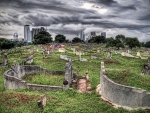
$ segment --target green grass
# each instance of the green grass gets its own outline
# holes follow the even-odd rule
[[[111,79],[117,83],[129,86],[138,87],[136,88],[141,88],[150,92],[150,81],[149,83],[150,79],[150,76],[146,76],[134,73],[129,70],[125,70],[119,71],[114,70],[112,71],[113,70],[109,71],[110,70],[106,71],[106,75]]]
[[[89,77],[92,87],[92,94],[88,94],[84,93],[83,94],[77,93],[76,89],[55,92],[49,91],[34,91],[25,89],[15,90],[6,90],[4,87],[4,78],[3,73],[10,68],[6,67],[0,68],[0,113],[149,113],[150,111],[139,110],[137,111],[129,111],[122,108],[116,109],[110,105],[100,99],[100,96],[95,93],[95,88],[100,82],[100,62],[106,60],[107,53],[96,53],[96,51],[92,52],[85,51],[85,55],[81,57],[88,59],[88,62],[81,62],[77,60],[73,61],[73,71],[79,74],[84,76],[86,71],[90,72],[89,73]],[[121,57],[121,55],[117,55],[113,54],[113,56],[119,63],[105,63],[105,67],[108,69],[113,69],[112,71],[108,70],[109,75],[118,78],[118,80],[121,84],[117,74],[122,72],[122,70],[130,70],[125,72],[130,74],[123,78],[119,76],[124,80],[122,84],[130,82],[129,86],[135,83],[135,79],[139,81],[140,87],[144,89],[143,87],[149,87],[148,85],[150,82],[149,77],[144,77],[141,82],[141,75],[140,75],[143,64],[147,62],[147,60],[145,60]],[[40,50],[34,54],[34,61],[32,65],[39,65],[50,70],[61,71],[65,71],[65,65],[66,61],[62,60],[59,58],[61,54],[70,56],[73,59],[78,59],[78,56],[68,53],[59,53],[57,52],[53,55],[48,55],[47,58],[43,58],[42,52]],[[26,81],[30,83],[36,83],[50,85],[62,85],[63,78],[45,74],[37,74],[35,75],[27,75]],[[24,59],[21,57],[28,55],[30,51],[24,51],[26,47],[21,48],[22,55],[17,52],[13,52],[8,55],[10,66],[14,60],[18,61],[20,64]],[[46,107],[42,110],[37,106],[37,102],[39,99],[41,94],[46,94],[47,99],[47,103]],[[101,60],[99,59],[91,59],[91,54],[96,54],[106,58]],[[91,45],[97,48],[101,48],[100,45]],[[67,48],[68,51],[71,51],[70,48]],[[148,92],[150,90],[147,88]],[[117,71],[114,70],[117,69]]]
[[[38,84],[47,85],[62,86],[63,80],[64,80],[64,76],[62,75],[63,76],[57,75],[51,75],[42,73],[38,73],[36,74],[26,75],[23,77],[23,81],[24,80],[28,83]]]

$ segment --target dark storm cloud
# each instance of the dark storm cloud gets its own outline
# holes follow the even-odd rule
[[[55,32],[57,34],[69,34],[78,35],[79,31],[80,30],[73,30],[69,29],[71,30],[67,29],[55,29],[57,30],[53,29],[49,29],[50,32]]]
[[[24,18],[24,19],[29,20],[31,20],[33,22],[34,26],[49,26],[51,24],[57,24],[61,23],[65,24],[70,23],[79,23],[79,20],[77,16],[70,15],[72,16],[68,15],[64,15],[66,16],[60,15],[55,15],[57,16],[54,15],[50,16],[43,14],[36,13],[38,14],[34,15],[28,15],[25,17]]]
[[[144,21],[145,20],[150,22],[150,14],[143,16],[137,19],[142,20]]]
[[[108,6],[117,5],[118,3],[116,1],[112,0],[89,0],[92,2],[105,5]]]
[[[136,1],[130,0],[125,1],[119,0],[68,0],[70,1],[62,0],[32,0],[34,1],[28,0],[0,0],[0,27],[3,29],[0,29],[0,35],[5,34],[11,34],[12,32],[12,27],[15,26],[15,28],[20,30],[22,27],[22,31],[19,33],[23,32],[23,27],[23,25],[28,24],[35,27],[38,26],[47,26],[61,24],[62,28],[59,27],[57,28],[54,27],[50,28],[50,31],[58,33],[71,34],[76,34],[80,31],[82,26],[86,30],[86,26],[94,28],[94,27],[99,28],[107,29],[109,28],[111,29],[116,28],[120,29],[124,28],[126,30],[137,30],[140,34],[140,32],[144,33],[148,32],[148,29],[150,32],[150,11],[148,5],[146,1],[150,1],[149,0],[139,1],[141,0]],[[103,8],[108,10],[108,12],[104,14],[99,13],[98,10],[92,9],[86,9],[81,6],[85,4],[83,3],[91,3],[101,8],[99,10],[100,12]],[[7,29],[11,31],[11,33],[2,33],[8,30]],[[67,28],[63,27],[66,25],[71,25]],[[75,27],[79,24],[81,24],[77,27]],[[14,30],[14,32],[16,31],[18,30]]]

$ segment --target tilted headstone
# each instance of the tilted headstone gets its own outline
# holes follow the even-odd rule
[[[11,71],[11,76],[14,76],[20,78],[25,75],[25,71],[23,67],[19,65],[19,63],[15,61],[14,62],[11,67],[12,73]]]
[[[38,107],[42,108],[43,109],[46,105],[46,95],[44,94],[45,95],[40,95],[40,100],[38,102]]]
[[[65,48],[59,48],[58,51],[61,52],[65,52],[66,51]]]
[[[31,55],[25,60],[25,64],[31,64],[33,61],[33,55]]]

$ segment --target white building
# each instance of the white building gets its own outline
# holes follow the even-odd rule
[[[14,36],[14,40],[18,41],[18,34],[16,33],[14,33],[13,38]]]
[[[27,42],[31,42],[32,41],[31,38],[30,25],[24,25],[24,40]]]
[[[79,38],[84,41],[85,41],[85,35],[83,31],[80,31],[79,34]]]

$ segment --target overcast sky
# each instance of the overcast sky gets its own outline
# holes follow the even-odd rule
[[[30,29],[36,27],[47,26],[48,30],[53,37],[57,34],[63,34],[68,38],[66,39],[71,39],[78,35],[79,31],[83,30],[87,37],[91,31],[96,31],[97,34],[99,34],[106,31],[107,37],[114,37],[118,34],[122,34],[129,37],[137,37],[141,41],[150,41],[150,0],[0,0],[0,37],[13,38],[13,35],[16,31],[20,37],[24,38],[24,25],[26,24],[30,25]]]

